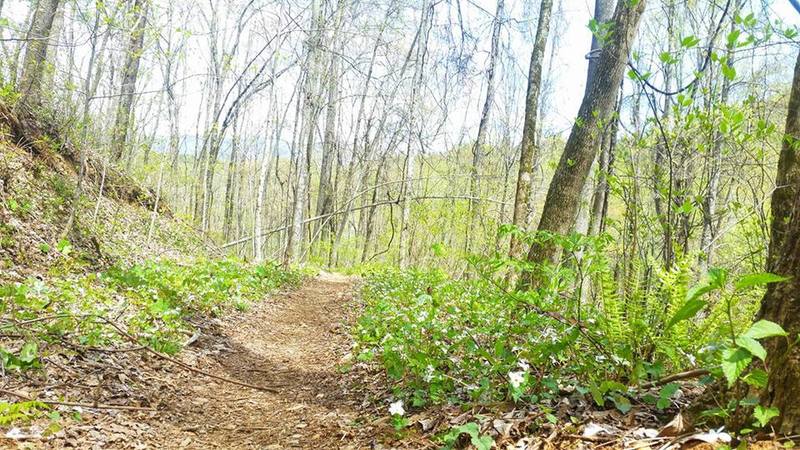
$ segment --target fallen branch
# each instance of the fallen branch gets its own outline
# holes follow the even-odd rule
[[[701,377],[709,374],[711,372],[706,369],[694,369],[686,371],[667,376],[658,380],[653,381],[646,383],[641,386],[643,388],[651,388],[664,385],[674,381],[678,381],[688,379]]]
[[[0,389],[0,392],[19,398],[25,401],[33,402],[37,402],[50,405],[54,405],[78,407],[93,409],[124,410],[131,411],[156,411],[156,408],[148,407],[121,405],[104,404],[55,401],[31,398],[25,395],[4,389]]]

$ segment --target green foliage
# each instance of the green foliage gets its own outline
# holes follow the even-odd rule
[[[29,401],[9,403],[10,402],[0,401],[0,426],[6,426],[14,423],[23,422],[27,422],[43,414],[49,408],[46,404],[36,401]]]
[[[765,427],[771,419],[779,416],[780,412],[778,408],[772,407],[764,407],[758,404],[754,409],[753,416],[756,420],[757,425],[761,427]]]
[[[490,450],[494,444],[494,441],[492,437],[488,435],[483,435],[480,433],[480,429],[477,423],[470,422],[460,426],[454,427],[442,436],[441,440],[445,445],[444,449],[452,449],[457,444],[459,437],[463,434],[469,435],[470,443],[478,450]]]
[[[104,273],[54,279],[46,283],[35,278],[20,284],[0,286],[0,314],[8,323],[0,326],[5,331],[13,331],[29,337],[19,351],[0,350],[3,365],[6,369],[23,370],[40,367],[39,356],[41,346],[65,338],[76,339],[78,345],[101,346],[124,340],[105,319],[117,320],[125,331],[156,350],[168,353],[178,352],[191,328],[188,319],[196,315],[220,314],[230,307],[242,309],[280,287],[299,283],[302,277],[299,272],[283,269],[275,264],[249,265],[230,259],[216,260],[199,260],[184,264],[173,261],[151,261],[130,267],[113,267]],[[58,244],[58,251],[65,253],[70,244]]]
[[[767,353],[758,340],[784,334],[775,323],[760,321],[743,330],[740,324],[746,323],[763,285],[784,279],[768,273],[733,277],[725,270],[713,269],[696,285],[689,258],[681,258],[673,267],[652,271],[643,278],[640,261],[631,265],[624,280],[620,280],[607,258],[609,238],[603,235],[592,238],[576,234],[562,236],[547,234],[530,235],[505,226],[501,233],[518,235],[528,244],[558,245],[565,255],[559,263],[538,265],[505,257],[476,257],[469,260],[478,277],[455,281],[437,269],[387,269],[367,271],[361,293],[366,306],[355,330],[360,360],[380,362],[394,383],[396,396],[409,399],[414,408],[431,403],[487,402],[506,400],[544,405],[566,388],[587,394],[599,407],[613,406],[625,414],[635,401],[643,401],[662,409],[669,407],[680,386],[672,382],[649,394],[639,390],[637,386],[675,372],[706,365],[732,382],[740,379],[756,387],[766,384],[766,373],[759,369],[748,370],[754,357],[764,359]],[[512,281],[519,270],[537,273],[540,281],[535,289],[515,290]]]

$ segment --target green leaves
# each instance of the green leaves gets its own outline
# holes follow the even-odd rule
[[[722,354],[722,363],[721,365],[724,376],[728,382],[728,386],[731,387],[741,375],[748,366],[752,360],[750,352],[742,348],[726,348]]]
[[[72,249],[72,246],[70,242],[66,239],[62,239],[57,242],[56,248],[58,252],[65,256],[67,256],[71,253]]]
[[[709,271],[705,280],[691,288],[687,293],[686,297],[686,301],[675,313],[667,324],[667,329],[679,322],[693,317],[709,303],[701,298],[706,294],[713,291],[724,289],[727,283],[728,275],[726,270],[712,267]],[[742,291],[754,287],[787,280],[789,278],[765,272],[741,276],[736,282],[734,286],[734,291]],[[760,324],[759,327],[766,327],[768,324]],[[755,339],[759,339],[761,337],[749,336]],[[776,331],[773,327],[771,331]]]
[[[736,344],[740,347],[748,351],[752,355],[757,357],[763,361],[766,357],[767,353],[763,346],[756,340],[750,337],[745,336],[741,336],[736,339]]]
[[[0,347],[0,366],[1,366],[8,370],[22,371],[40,367],[40,364],[38,352],[38,345],[32,341],[27,341],[19,351],[17,355]]]
[[[38,353],[38,346],[34,341],[25,343],[20,352],[19,358],[23,363],[30,364],[36,361]]]
[[[736,347],[729,347],[723,351],[721,367],[729,385],[732,386],[739,378],[750,363],[753,356],[765,361],[768,353],[757,339],[788,335],[781,326],[773,322],[765,320],[760,320],[752,325],[747,331],[735,339]],[[758,387],[765,387],[767,380],[767,373],[760,369],[756,369],[742,380],[749,384]]]
[[[691,36],[684,37],[681,41],[681,46],[687,49],[694,47],[700,42],[700,39],[693,35],[689,35]]]
[[[772,273],[765,272],[759,273],[745,275],[738,279],[735,285],[735,290],[744,290],[752,287],[765,285],[771,283],[781,282],[790,279],[787,277],[782,276]]]
[[[442,437],[447,449],[452,449],[456,444],[459,437],[463,434],[469,435],[471,444],[478,450],[490,450],[495,442],[492,437],[488,435],[481,435],[478,424],[473,422],[468,423],[452,428]]]
[[[721,70],[724,77],[731,81],[735,79],[736,75],[736,71],[734,67],[727,64],[722,64],[721,66]]]
[[[679,308],[667,324],[667,329],[681,321],[694,317],[708,303],[700,298],[705,294],[712,291],[723,288],[727,279],[727,272],[722,269],[714,268],[710,269],[705,280],[688,291],[686,297],[686,301],[681,308]]]
[[[766,320],[760,320],[754,324],[741,336],[755,339],[759,339],[780,336],[787,336],[786,331],[779,325],[773,322]]]
[[[694,317],[707,303],[697,297],[703,293],[710,291],[712,289],[708,289],[695,296],[691,296],[677,312],[673,316],[667,324],[667,328],[669,328],[681,321]]]
[[[742,380],[746,383],[750,385],[760,389],[766,387],[768,380],[768,376],[765,370],[759,368],[755,368],[748,373]]]
[[[676,383],[670,383],[664,386],[663,386],[659,393],[659,397],[656,405],[658,409],[664,409],[668,407],[671,403],[671,398],[678,390],[680,386]]]
[[[615,406],[621,413],[625,414],[632,409],[632,405],[629,399],[621,394],[617,394],[612,397],[613,403],[614,401]]]
[[[755,407],[753,412],[753,416],[756,420],[759,426],[762,427],[766,426],[772,418],[778,417],[781,413],[777,407],[766,407],[759,405]]]

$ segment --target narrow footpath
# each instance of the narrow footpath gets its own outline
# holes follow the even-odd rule
[[[357,312],[354,303],[352,282],[344,277],[328,274],[307,282],[297,290],[277,295],[255,305],[248,312],[227,317],[213,336],[199,339],[192,347],[198,349],[182,358],[202,369],[217,375],[254,385],[274,388],[277,392],[264,392],[212,379],[184,371],[176,372],[176,394],[171,395],[175,402],[153,419],[152,445],[161,448],[279,449],[288,448],[321,449],[352,449],[373,447],[376,430],[365,417],[365,394],[358,392],[358,381],[347,375],[351,348],[347,325]]]

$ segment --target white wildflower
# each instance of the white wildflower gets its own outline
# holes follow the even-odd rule
[[[397,401],[392,403],[391,403],[389,407],[389,411],[390,415],[404,416],[405,412],[402,399]]]
[[[435,369],[432,365],[428,365],[426,368],[426,372],[423,378],[425,382],[431,382],[433,379],[435,371]]]
[[[724,426],[716,430],[710,430],[704,433],[698,433],[691,436],[692,439],[699,440],[711,444],[726,443],[730,443],[732,439],[729,433],[723,432]]]
[[[520,387],[524,381],[525,371],[512,371],[508,373],[509,382],[515,389]]]
[[[521,359],[518,361],[518,365],[522,370],[527,372],[530,368],[530,365],[526,359]]]

